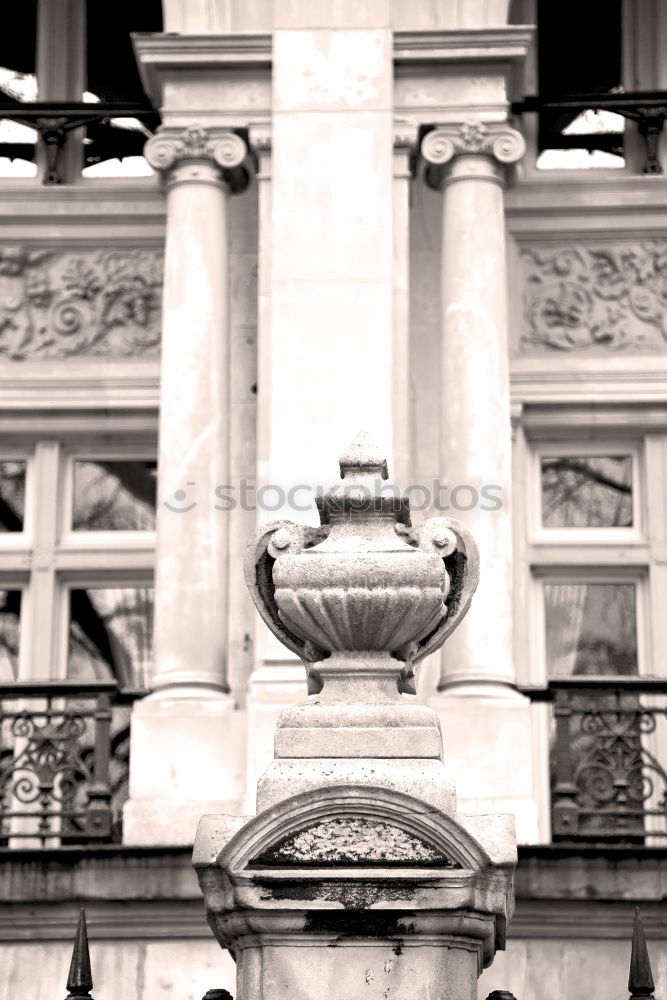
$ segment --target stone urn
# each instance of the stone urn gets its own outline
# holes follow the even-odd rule
[[[383,486],[388,477],[386,461],[365,436],[361,434],[340,459],[341,483],[316,500],[321,522],[317,528],[281,520],[260,528],[250,542],[246,564],[246,581],[259,613],[278,639],[301,657],[307,668],[309,694],[320,693],[326,678],[365,674],[389,679],[397,692],[415,693],[415,665],[442,644],[467,611],[478,580],[478,552],[472,536],[462,524],[449,518],[432,518],[417,529],[412,529],[408,499],[393,487]]]
[[[247,580],[261,615],[279,639],[304,658],[313,694],[281,713],[276,729],[273,760],[258,782],[256,816],[203,816],[192,853],[213,933],[237,961],[238,1000],[317,1000],[326,995],[342,1000],[443,997],[468,1000],[476,996],[477,976],[503,945],[511,908],[516,847],[512,816],[459,815],[454,785],[445,761],[438,716],[432,708],[404,694],[414,690],[414,665],[439,646],[465,614],[477,580],[477,552],[469,533],[459,524],[440,517],[412,530],[406,498],[386,488],[387,464],[363,437],[341,458],[342,483],[319,500],[319,528],[279,522],[260,529],[249,546]]]

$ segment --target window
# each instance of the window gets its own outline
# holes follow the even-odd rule
[[[132,442],[76,445],[64,441],[38,440],[0,458],[0,671],[0,680],[115,679],[126,689],[146,688],[151,664],[153,601],[152,578],[156,498],[156,468],[153,443]]]
[[[632,0],[590,0],[584,4],[571,0],[513,0],[509,14],[512,24],[537,24],[537,50],[527,63],[526,97],[512,107],[516,114],[523,115],[523,127],[536,156],[538,170],[575,170],[595,168],[624,168],[648,174],[661,173],[660,138],[665,118],[665,97],[663,71],[664,5]]]
[[[554,840],[645,844],[662,843],[667,835],[667,712],[665,706],[667,666],[661,657],[666,631],[663,597],[667,583],[667,415],[654,414],[647,426],[631,407],[610,409],[594,426],[556,407],[524,414],[524,426],[517,436],[516,477],[527,489],[517,491],[517,581],[519,600],[525,597],[529,615],[516,615],[518,650],[524,649],[523,676],[528,685],[547,689],[547,702],[535,705],[536,747],[550,799],[542,801],[542,821]]]
[[[547,673],[549,678],[581,676],[634,675],[638,674],[636,588],[635,582],[592,579],[588,577],[574,582],[559,582],[554,577],[544,584],[545,646]]]
[[[39,170],[46,183],[72,182],[83,172],[84,176],[140,176],[152,174],[142,155],[143,143],[159,123],[159,117],[150,107],[143,91],[130,37],[132,32],[162,31],[161,0],[138,0],[133,5],[113,7],[88,0],[27,0],[12,13],[11,30],[5,30],[0,41],[0,176],[35,176]]]
[[[544,98],[557,100],[576,95],[607,95],[622,89],[621,0],[593,0],[583,5],[575,0],[568,0],[555,4],[549,0],[537,0],[539,94]],[[592,166],[603,167],[624,167],[623,146],[624,118],[613,111],[561,107],[541,110],[539,117],[538,148],[540,155],[537,166],[543,169]]]
[[[642,645],[637,631],[646,613],[646,580],[648,572],[645,519],[642,508],[642,450],[640,441],[586,443],[553,441],[534,443],[530,465],[530,509],[529,552],[535,588],[536,620],[542,623],[539,658],[543,664],[542,677],[629,675],[649,672],[648,663],[640,662]]]
[[[542,527],[548,529],[633,527],[633,511],[632,456],[624,455],[553,454],[540,456],[541,516]]]

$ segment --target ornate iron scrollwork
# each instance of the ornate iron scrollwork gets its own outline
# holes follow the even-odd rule
[[[667,705],[642,704],[642,686],[623,685],[616,688],[603,683],[598,686],[558,688],[555,699],[556,736],[552,754],[553,830],[554,839],[605,840],[643,842],[646,835],[667,837],[667,774],[651,749],[651,734],[655,734],[658,718],[667,716]]]
[[[40,846],[113,840],[120,834],[116,817],[119,796],[127,778],[127,729],[124,718],[112,737],[112,696],[115,690],[114,683],[75,686],[20,684],[5,688],[0,694],[0,839],[6,842],[17,840],[37,841]]]

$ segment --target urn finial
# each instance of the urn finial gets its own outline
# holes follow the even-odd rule
[[[478,582],[478,552],[469,530],[451,518],[434,518],[412,531],[408,498],[391,485],[382,486],[388,477],[387,462],[379,449],[362,432],[340,458],[341,483],[315,499],[322,523],[318,528],[281,521],[261,527],[249,544],[245,579],[260,614],[278,639],[302,658],[308,671],[309,693],[319,693],[325,683],[345,675],[351,700],[365,700],[361,693],[349,691],[356,677],[382,674],[396,693],[415,693],[414,666],[429,653],[437,649],[465,615]]]
[[[322,526],[328,525],[334,517],[391,516],[407,527],[411,525],[408,499],[395,485],[382,486],[388,478],[388,463],[379,446],[372,441],[367,432],[361,431],[339,458],[340,477],[342,482],[333,486],[323,495],[318,495],[315,500]]]
[[[344,479],[361,472],[366,475],[380,477],[384,480],[388,480],[388,470],[387,461],[377,444],[371,440],[367,431],[361,431],[345,450],[339,460],[341,478]]]

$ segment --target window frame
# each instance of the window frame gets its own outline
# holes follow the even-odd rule
[[[0,456],[26,461],[26,512],[23,532],[0,534],[1,581],[6,589],[22,589],[18,680],[48,682],[66,678],[69,631],[69,588],[91,586],[154,586],[155,532],[76,532],[64,530],[70,514],[66,504],[73,496],[66,479],[73,473],[72,460],[99,457],[140,458],[157,461],[157,410],[96,410],[88,409],[67,414],[52,414],[56,418],[45,423],[45,412],[34,412],[15,421],[9,413],[2,432],[12,436],[12,445],[0,444]],[[119,687],[126,688],[128,678],[118,677]]]
[[[645,509],[643,484],[646,480],[643,462],[643,450],[640,443],[611,437],[607,441],[567,441],[547,440],[538,442],[531,450],[529,477],[529,542],[536,544],[574,543],[580,545],[583,539],[587,545],[602,546],[611,544],[640,543],[645,540]],[[590,458],[601,457],[630,457],[632,464],[632,511],[633,523],[630,528],[618,527],[547,527],[542,524],[542,498],[541,465],[542,459],[550,456]]]

